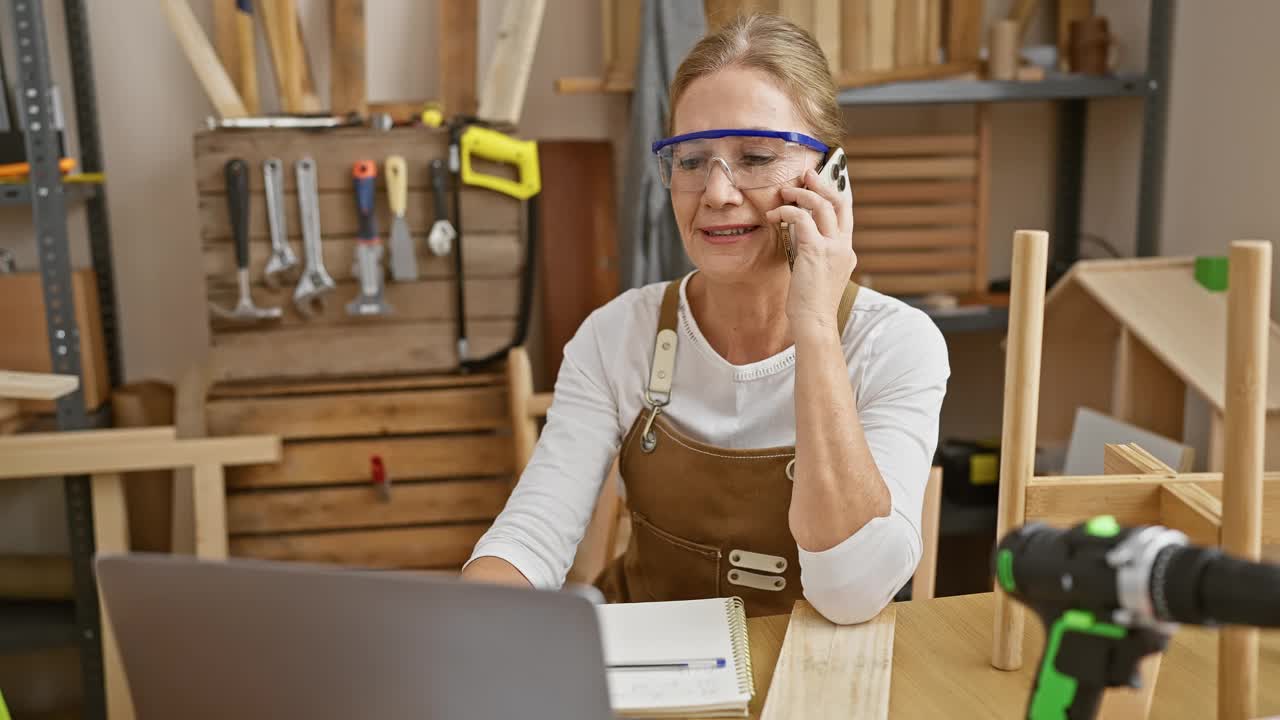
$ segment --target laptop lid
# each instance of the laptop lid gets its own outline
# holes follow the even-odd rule
[[[598,618],[590,601],[574,594],[465,582],[451,576],[368,571],[243,559],[213,562],[183,556],[135,554],[99,557],[96,564],[99,583],[117,639],[138,720],[268,719],[351,720],[358,718],[433,720],[561,720],[611,718]]]

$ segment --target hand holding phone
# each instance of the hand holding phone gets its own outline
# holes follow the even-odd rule
[[[826,159],[816,171],[819,177],[825,181],[833,184],[838,193],[848,196],[851,201],[852,191],[847,169],[847,158],[842,148],[836,147],[830,153]],[[794,240],[791,236],[791,228],[789,223],[781,221],[779,236],[788,260],[789,267],[793,269],[796,253]]]

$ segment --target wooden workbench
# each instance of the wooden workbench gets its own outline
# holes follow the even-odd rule
[[[989,665],[992,640],[992,593],[899,603],[897,607],[890,707],[890,717],[896,720],[952,717],[1017,719],[1023,717],[1033,678],[1033,671],[1044,643],[1040,624],[1028,617],[1023,669],[1015,672],[1002,672]],[[1216,631],[1185,625],[1174,636],[1162,662],[1151,717],[1167,720],[1216,718]],[[756,695],[751,707],[751,719],[759,719],[786,631],[789,615],[753,618],[748,621]],[[1280,631],[1263,631],[1261,645],[1258,708],[1260,716],[1280,714]]]

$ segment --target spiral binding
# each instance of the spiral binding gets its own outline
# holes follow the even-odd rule
[[[726,608],[732,649],[734,658],[739,690],[754,699],[755,691],[744,602],[742,598],[737,596],[727,598]]]

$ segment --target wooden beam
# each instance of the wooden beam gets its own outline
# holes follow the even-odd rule
[[[0,398],[52,400],[75,391],[79,386],[79,379],[76,375],[23,372],[0,370]]]
[[[935,596],[939,534],[941,492],[943,479],[941,467],[936,466],[931,468],[925,491],[922,515],[922,555],[912,581],[911,600],[931,599]]]
[[[471,115],[477,112],[477,56],[478,0],[453,0],[437,3],[437,74],[440,100],[447,115],[465,114]]]
[[[1208,546],[1217,546],[1221,543],[1222,501],[1198,485],[1188,483],[1164,484],[1160,490],[1160,523],[1186,534],[1191,543]]]
[[[1182,473],[1173,478],[1147,475],[1122,475],[1050,477],[1033,478],[1026,489],[1026,522],[1037,521],[1060,527],[1068,527],[1100,514],[1113,515],[1122,526],[1161,524],[1161,493],[1163,487],[1190,483],[1200,487],[1214,497],[1221,497],[1223,490],[1222,474],[1218,473]],[[1262,516],[1262,541],[1263,545],[1280,544],[1280,472],[1264,473],[1263,496],[1260,505]]]
[[[526,0],[506,4],[499,28],[498,36],[484,80],[481,85],[477,113],[479,117],[495,122],[518,126],[524,102],[528,80],[541,27],[546,0]]]
[[[1176,471],[1134,443],[1122,444],[1106,443],[1104,447],[1104,470],[1106,474],[1132,474],[1161,475],[1167,477],[1172,477],[1176,475]]]
[[[1014,234],[1008,344],[1005,374],[997,528],[996,537],[1001,538],[1024,523],[1027,483],[1034,475],[1035,444],[1037,420],[1045,289],[1049,237],[1047,232],[1020,230]],[[991,663],[998,669],[1015,670],[1022,666],[1022,645],[1025,610],[997,586],[995,601],[995,623]]]
[[[364,0],[331,0],[330,97],[330,108],[334,114],[343,115],[350,112],[356,112],[364,116],[368,111],[366,83],[366,30],[364,10]],[[463,3],[443,2],[440,7],[452,6]]]
[[[162,0],[168,22],[208,97],[222,118],[243,117],[247,115],[247,110],[227,71],[219,60],[217,54],[186,0]]]
[[[260,114],[260,96],[256,60],[256,45],[252,3],[247,1],[236,3],[235,22],[237,59],[234,66],[228,66],[228,71],[234,76],[236,87],[248,112],[251,116]],[[215,8],[225,7],[228,2],[215,2]]]
[[[823,617],[806,601],[798,601],[793,610],[760,720],[789,720],[793,718],[820,717],[859,718],[863,719],[888,718],[896,608],[890,604],[874,618],[864,623],[848,625],[836,625]]]
[[[986,3],[982,0],[949,0],[945,38],[948,62],[965,61],[978,61],[983,43],[984,13]]]
[[[44,437],[29,443],[23,435],[0,437],[0,456],[6,459],[0,467],[0,479],[131,472],[141,470],[172,469],[211,463],[234,465],[277,462],[282,454],[279,437],[266,435],[155,441],[81,443],[76,438],[78,432],[61,433],[61,442]]]
[[[194,494],[193,501],[195,548],[195,555],[200,558],[218,560],[228,558],[228,540],[226,514],[226,502],[223,465],[218,462],[203,462],[193,466]]]
[[[1259,241],[1235,241],[1230,245],[1227,317],[1226,375],[1224,413],[1226,448],[1224,460],[1222,504],[1223,508],[1222,550],[1236,557],[1257,561],[1261,556],[1263,525],[1263,487],[1271,282],[1271,243]],[[1219,634],[1218,710],[1220,720],[1247,720],[1257,716],[1259,629],[1251,627],[1227,626]]]
[[[95,548],[98,555],[127,553],[129,549],[127,510],[122,477],[117,473],[93,474],[91,482],[91,490]],[[134,710],[127,680],[107,607],[100,597],[102,658],[107,710],[109,718],[134,718]]]

